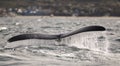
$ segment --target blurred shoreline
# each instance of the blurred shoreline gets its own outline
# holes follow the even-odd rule
[[[108,16],[99,17],[101,16],[91,16],[93,17],[87,16],[78,16],[80,17],[72,16],[16,16],[12,18],[47,18],[45,17],[54,18],[52,17],[61,18],[120,18],[120,17],[110,16],[106,17]]]
[[[82,16],[120,16],[120,8],[119,10],[120,5],[120,1],[118,0],[1,0],[0,3],[0,16],[12,16],[16,15],[29,16],[79,16],[77,17]]]

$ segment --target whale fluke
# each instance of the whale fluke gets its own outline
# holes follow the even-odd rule
[[[61,38],[67,37],[73,35],[84,32],[95,31],[105,31],[106,29],[102,26],[86,26],[88,27],[84,27],[74,31],[69,33],[63,34],[62,33]]]
[[[52,35],[40,34],[23,34],[15,36],[9,39],[8,41],[11,42],[23,40],[30,39],[40,39],[51,40],[55,39],[53,40],[57,39],[60,39],[71,36],[72,35],[73,35],[84,32],[95,31],[105,31],[105,28],[102,26],[86,26],[88,27],[84,27],[72,32],[63,34]]]
[[[47,40],[58,39],[59,35],[51,35],[39,34],[20,34],[22,35],[18,35],[13,37],[8,40],[10,42],[19,41],[20,40],[33,39],[46,39]]]

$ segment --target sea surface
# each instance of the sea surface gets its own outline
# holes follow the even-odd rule
[[[120,18],[118,17],[52,17],[46,16],[42,17],[32,16],[19,16],[15,17],[1,17],[0,20],[0,66],[119,66],[120,64]],[[56,40],[51,40],[35,39],[25,40],[13,42],[8,42],[7,40],[12,37],[20,34],[35,33],[46,34],[50,34],[52,35],[57,34],[61,34],[68,33],[81,28],[88,26],[92,26],[93,25],[99,25],[104,27],[107,29],[104,31],[99,31],[85,32],[70,36],[71,37],[64,38],[60,41]]]

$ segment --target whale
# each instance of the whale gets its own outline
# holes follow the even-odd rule
[[[13,42],[23,40],[34,39],[38,39],[51,40],[59,40],[59,41],[63,38],[67,37],[80,33],[94,31],[105,31],[106,30],[105,27],[97,25],[93,25],[95,26],[87,26],[76,30],[68,33],[58,34],[54,35],[46,34],[36,34],[38,33],[30,34],[22,34],[14,36],[9,39],[8,38],[8,42]]]

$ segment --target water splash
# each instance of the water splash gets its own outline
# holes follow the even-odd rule
[[[74,46],[80,48],[88,49],[96,51],[99,51],[108,52],[109,43],[107,39],[107,37],[105,33],[106,32],[90,32],[86,33],[83,33],[71,36],[72,37],[68,37],[64,39],[63,38],[61,44],[67,44],[71,46]]]

